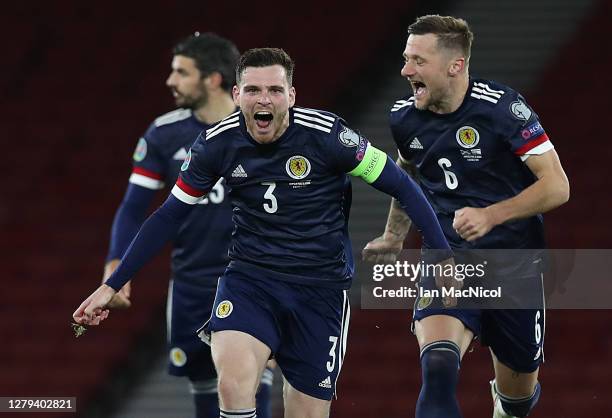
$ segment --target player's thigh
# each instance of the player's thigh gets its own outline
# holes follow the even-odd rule
[[[212,335],[211,344],[211,349],[213,360],[220,375],[227,374],[233,377],[238,377],[252,381],[254,387],[259,381],[262,373],[271,354],[270,348],[253,336],[241,331],[227,330],[214,332]]]
[[[498,391],[509,397],[516,398],[521,398],[531,396],[533,393],[538,380],[539,368],[532,372],[525,372],[527,373],[518,372],[512,369],[498,360],[492,350],[491,352],[495,374],[495,380]]]
[[[209,287],[187,282],[171,280],[168,294],[167,315],[169,357],[169,373],[176,376],[187,376],[193,381],[213,379],[216,375],[210,352],[210,347],[197,336],[197,330],[209,319],[215,296],[215,288]]]
[[[331,400],[324,400],[313,397],[296,389],[284,378],[283,394],[284,400],[285,418],[327,418],[329,415]]]
[[[488,310],[483,313],[482,338],[482,344],[490,347],[493,357],[493,361],[496,373],[496,380],[499,391],[508,396],[530,396],[537,382],[539,367],[544,358],[545,313],[544,309],[514,309],[512,310]]]
[[[342,367],[347,344],[348,327],[350,320],[350,307],[347,290],[320,288],[296,285],[287,285],[283,306],[284,311],[281,342],[275,356],[286,380],[297,390],[311,397],[326,401],[331,400],[335,392],[337,380]]]

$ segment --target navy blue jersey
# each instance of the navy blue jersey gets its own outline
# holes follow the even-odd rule
[[[281,280],[332,288],[349,288],[352,274],[352,250],[347,235],[347,223],[349,194],[347,174],[360,164],[369,142],[350,129],[340,117],[324,111],[295,107],[289,110],[289,126],[279,139],[269,144],[259,144],[248,134],[242,113],[237,112],[201,134],[191,149],[178,181],[172,192],[175,197],[186,203],[195,203],[212,188],[218,178],[224,177],[230,187],[235,229],[230,249],[231,268],[250,271],[260,268],[263,274]]]
[[[173,242],[172,261],[173,276],[175,280],[204,281],[212,286],[216,286],[216,282],[228,263],[228,248],[233,228],[231,217],[231,206],[227,198],[228,190],[223,180],[213,183],[208,197],[200,202],[180,228]],[[129,180],[132,184],[155,190],[175,183],[183,163],[191,146],[200,133],[211,126],[200,123],[189,109],[179,109],[159,117],[153,122],[139,141],[133,157],[134,162],[133,171]]]
[[[446,236],[452,248],[544,248],[543,220],[541,215],[509,222],[495,227],[485,236],[470,243],[459,237],[452,227],[454,211],[466,207],[484,207],[515,196],[533,183],[536,179],[524,162],[531,155],[539,155],[553,148],[535,112],[531,109],[522,96],[508,87],[488,80],[470,79],[469,87],[463,102],[456,111],[448,114],[437,114],[427,110],[420,110],[413,107],[414,99],[410,97],[396,102],[390,113],[390,123],[393,136],[402,158],[414,164],[417,171],[417,179],[435,211]]]

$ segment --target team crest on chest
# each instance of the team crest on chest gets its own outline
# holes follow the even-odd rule
[[[308,159],[300,155],[296,155],[289,158],[286,163],[286,169],[287,173],[291,178],[299,180],[307,177],[311,169],[311,165]]]
[[[457,130],[456,135],[456,139],[458,144],[462,147],[467,149],[474,148],[479,142],[480,137],[478,132],[476,129],[469,126],[463,126]]]

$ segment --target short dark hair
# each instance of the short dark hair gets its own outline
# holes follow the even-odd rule
[[[295,64],[291,58],[283,49],[275,48],[256,48],[246,51],[240,58],[236,70],[236,80],[239,85],[243,71],[248,67],[263,67],[275,65],[280,65],[285,69],[287,79],[289,86],[292,86],[292,81]]]
[[[470,29],[468,24],[464,19],[456,18],[451,16],[429,15],[419,17],[413,24],[408,27],[408,34],[420,35],[431,34],[436,34],[438,41],[438,45],[444,48],[459,50],[465,55],[466,60],[470,60],[471,48],[474,36]]]
[[[195,61],[196,66],[201,73],[203,77],[215,72],[221,73],[222,78],[221,88],[229,92],[235,83],[235,75],[234,71],[240,55],[238,49],[234,43],[227,39],[213,33],[202,33],[196,32],[178,43],[173,47],[173,55],[179,55],[191,58]]]

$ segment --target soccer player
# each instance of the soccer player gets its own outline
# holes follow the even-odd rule
[[[555,151],[536,114],[521,95],[510,88],[492,81],[469,77],[468,68],[473,35],[464,19],[430,15],[418,18],[409,28],[401,75],[411,83],[413,95],[397,101],[391,110],[390,119],[392,133],[399,149],[399,165],[409,171],[414,170],[421,186],[433,207],[452,249],[542,249],[544,245],[542,214],[566,202],[569,197],[569,184]],[[539,399],[538,369],[543,360],[544,316],[543,304],[538,309],[502,310],[460,309],[445,309],[437,299],[419,299],[414,310],[414,330],[421,350],[422,386],[416,408],[416,418],[461,417],[455,393],[461,359],[473,338],[477,336],[490,347],[496,379],[491,382],[495,418],[526,417]],[[392,259],[401,250],[403,241],[410,227],[410,220],[393,201],[384,235],[368,243],[363,252],[365,260],[379,261]],[[541,273],[525,277],[513,277],[532,287],[542,296]],[[421,286],[431,287],[430,278],[421,278]]]
[[[236,70],[237,84],[233,90],[234,101],[241,109],[202,133],[192,147],[182,167],[182,172],[168,199],[144,224],[116,270],[106,282],[80,305],[73,315],[77,323],[97,325],[108,316],[107,304],[119,288],[158,250],[197,203],[206,196],[219,178],[224,177],[230,189],[235,227],[230,248],[230,264],[220,279],[212,315],[200,335],[211,340],[212,355],[218,372],[221,417],[255,418],[255,392],[268,357],[274,356],[286,379],[284,391],[286,417],[327,417],[344,356],[350,311],[347,296],[353,273],[352,252],[347,230],[350,202],[348,173],[395,197],[423,232],[428,251],[425,255],[432,262],[449,260],[452,254],[431,207],[416,184],[382,152],[353,130],[338,116],[325,111],[294,107],[296,92],[292,84],[294,63],[283,50],[272,48],[251,49],[242,55]]]
[[[124,198],[116,213],[112,229],[110,247],[104,274],[104,281],[112,274],[146,216],[147,210],[157,192],[167,184],[174,184],[187,153],[199,133],[236,110],[231,93],[235,80],[235,69],[239,56],[238,48],[230,41],[211,33],[197,33],[179,42],[174,48],[171,72],[166,82],[172,93],[179,109],[158,117],[139,140],[133,156],[133,169]],[[174,238],[172,257],[172,279],[169,286],[167,311],[169,354],[169,373],[178,376],[187,376],[190,381],[190,390],[194,397],[196,416],[200,418],[218,417],[217,377],[208,345],[202,342],[195,332],[210,317],[218,279],[228,263],[228,248],[233,228],[227,187],[222,179],[213,185],[207,198],[200,201],[182,224]],[[272,374],[271,370],[266,370],[257,396],[259,416],[269,416],[269,397]],[[130,281],[114,297],[108,306],[118,308],[130,306]]]

